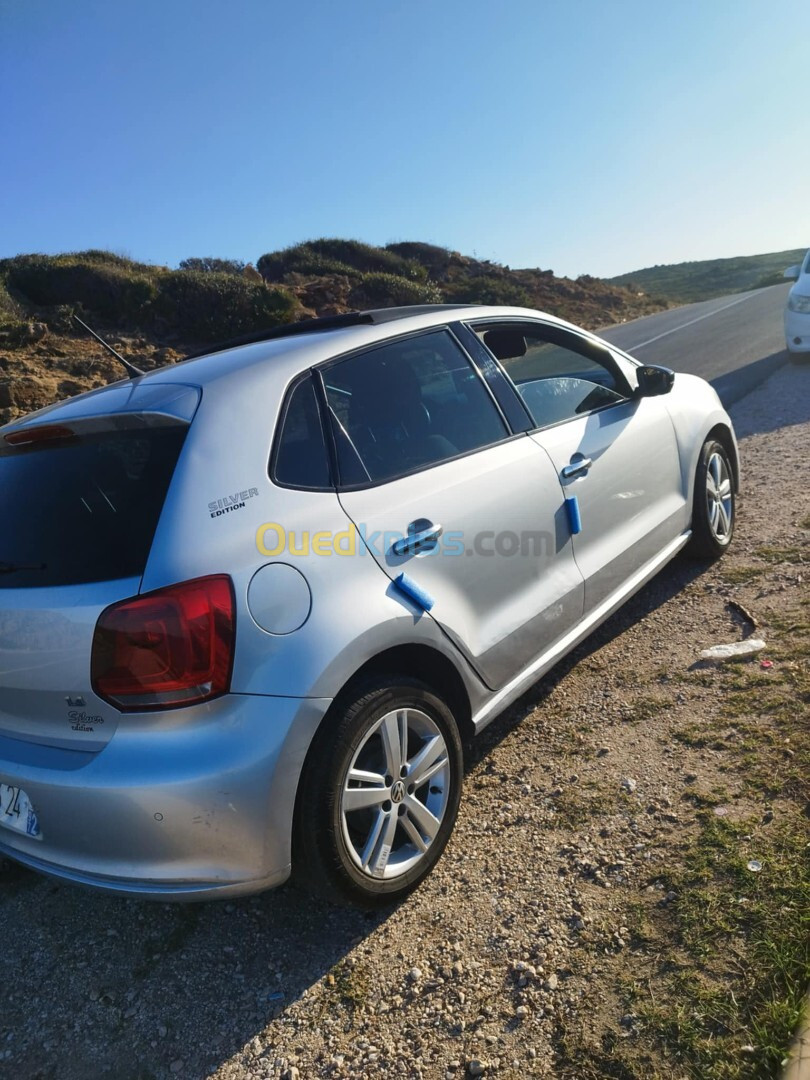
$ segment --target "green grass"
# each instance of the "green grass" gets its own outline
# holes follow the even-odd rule
[[[637,723],[652,719],[660,713],[671,708],[672,704],[670,699],[659,695],[650,694],[639,696],[630,703],[631,714],[623,716],[624,722]]]
[[[676,899],[662,905],[660,892],[630,896],[620,918],[630,928],[632,964],[624,952],[603,980],[619,993],[618,1008],[638,1017],[630,1033],[604,1023],[559,1021],[555,1039],[555,1075],[566,1080],[594,1080],[605,1077],[633,1080],[758,1080],[776,1077],[801,1017],[810,973],[810,637],[804,600],[764,615],[773,667],[765,672],[756,663],[724,665],[692,676],[713,694],[714,707],[698,721],[679,725],[671,737],[690,748],[723,750],[717,765],[729,787],[688,788],[683,797],[697,817],[670,851],[657,879]],[[720,803],[733,806],[736,813],[719,818],[713,811]],[[770,549],[774,563],[782,562],[785,549]],[[749,870],[749,860],[759,860],[762,870]],[[599,1011],[599,993],[595,989],[594,1010]],[[763,817],[766,807],[772,810],[772,821]]]
[[[687,747],[694,749],[702,749],[708,747],[721,751],[727,749],[727,744],[710,725],[702,723],[690,723],[672,731],[672,736],[676,741]]]
[[[721,576],[726,583],[731,584],[745,584],[765,574],[766,568],[761,566],[740,566],[736,567],[724,565],[720,569]]]
[[[677,945],[684,951],[683,960],[656,990],[657,1003],[639,1006],[649,1034],[697,1080],[729,1080],[743,1076],[774,1077],[800,1018],[810,973],[810,861],[807,857],[806,832],[795,824],[761,830],[753,842],[743,839],[757,828],[755,822],[736,823],[707,814],[682,869],[669,883],[680,895],[669,911]],[[763,865],[761,873],[752,873],[747,864],[753,853]],[[753,1046],[753,1053],[743,1053],[742,1046]]]
[[[366,966],[359,963],[351,964],[348,958],[344,958],[333,967],[326,980],[326,984],[331,991],[325,998],[320,1007],[321,1016],[336,1006],[343,1008],[352,1016],[357,1009],[362,1007],[368,1000],[371,988],[370,977]]]
[[[651,295],[663,296],[682,303],[689,303],[784,282],[782,275],[787,267],[801,262],[807,249],[800,248],[775,253],[655,266],[634,271],[609,279],[611,283],[642,291]]]
[[[761,546],[754,551],[756,556],[771,564],[777,564],[786,562],[791,563],[799,563],[803,562],[808,550],[797,547],[787,547]]]
[[[775,619],[792,633],[791,662],[780,661],[767,673],[751,666],[725,667],[716,673],[721,689],[719,724],[732,719],[736,739],[716,741],[719,723],[685,726],[674,736],[688,745],[723,747],[734,761],[731,773],[760,805],[777,797],[783,801],[772,824],[763,826],[758,815],[740,822],[701,812],[699,834],[666,884],[678,893],[678,900],[659,916],[658,933],[675,941],[675,966],[657,977],[654,999],[638,1003],[649,1038],[696,1080],[736,1080],[740,1077],[774,1077],[799,1020],[810,975],[810,850],[806,817],[810,787],[808,625],[788,610]],[[778,636],[772,655],[779,657],[785,650],[785,636]],[[762,862],[763,870],[755,874],[747,866],[752,857]],[[713,800],[703,796],[700,805],[709,807]]]

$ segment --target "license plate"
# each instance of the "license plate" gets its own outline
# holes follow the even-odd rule
[[[0,827],[4,827],[31,837],[38,837],[40,832],[37,816],[27,794],[20,788],[0,783]]]

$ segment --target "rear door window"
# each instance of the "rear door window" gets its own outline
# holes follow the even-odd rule
[[[342,484],[378,483],[418,470],[498,442],[510,433],[488,389],[454,338],[445,330],[403,339],[349,358],[327,368],[323,373],[330,415],[334,426]]]
[[[140,576],[144,569],[165,498],[188,428],[185,423],[74,435],[11,447],[0,436],[0,491],[3,503],[0,531],[0,588],[61,586]]]

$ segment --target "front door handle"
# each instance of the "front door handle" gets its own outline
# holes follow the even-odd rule
[[[433,549],[443,532],[443,526],[432,522],[426,519],[417,519],[409,524],[406,535],[392,544],[391,551],[395,556],[402,556],[410,554],[419,554]]]
[[[572,479],[586,474],[592,465],[592,459],[585,457],[579,457],[561,470],[561,477],[566,480]]]

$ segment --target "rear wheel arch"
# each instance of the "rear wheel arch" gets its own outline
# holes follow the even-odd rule
[[[310,743],[298,781],[292,825],[291,854],[293,879],[308,889],[334,900],[375,906],[406,894],[430,872],[449,838],[457,814],[464,771],[463,742],[473,730],[469,699],[461,677],[450,660],[434,649],[416,644],[389,648],[366,662],[346,683],[330,706]],[[379,742],[377,710],[395,710],[406,718],[408,732],[415,722],[416,738],[428,738],[424,728],[431,726],[440,739],[440,753],[445,755],[446,775],[437,788],[421,789],[416,771],[413,785],[406,779],[393,785],[392,777],[410,776],[385,754],[390,768],[382,769],[377,761],[363,763],[359,768],[373,771],[347,780],[352,763],[367,745]],[[362,848],[364,860],[371,844],[385,844],[379,857],[386,862],[409,852],[412,844],[402,826],[394,825],[394,833],[380,832],[404,813],[412,836],[416,821],[420,828],[434,792],[441,796],[441,787],[445,792],[441,810],[429,807],[442,823],[435,835],[428,824],[415,864],[409,855],[389,879],[379,880],[379,863],[374,871],[357,861]],[[377,798],[345,812],[344,801],[359,785]],[[416,768],[422,753],[413,747],[411,734],[404,737],[413,759],[402,768]],[[366,813],[376,813],[378,824],[361,821]],[[426,792],[422,807],[414,788]],[[428,784],[429,771],[420,783]],[[359,846],[354,832],[360,828]],[[375,787],[373,773],[380,773]]]
[[[413,678],[423,683],[445,701],[453,714],[463,739],[471,738],[474,734],[470,700],[462,678],[452,661],[440,652],[428,646],[414,644],[398,646],[385,651],[366,663],[356,674],[351,681],[362,681],[389,673]]]
[[[348,678],[322,720],[319,731],[329,724],[331,717],[366,684],[387,676],[409,678],[422,683],[444,701],[453,714],[463,740],[471,739],[475,732],[473,723],[471,702],[463,680],[457,668],[447,656],[428,645],[414,644],[404,644],[389,648],[369,659]]]

